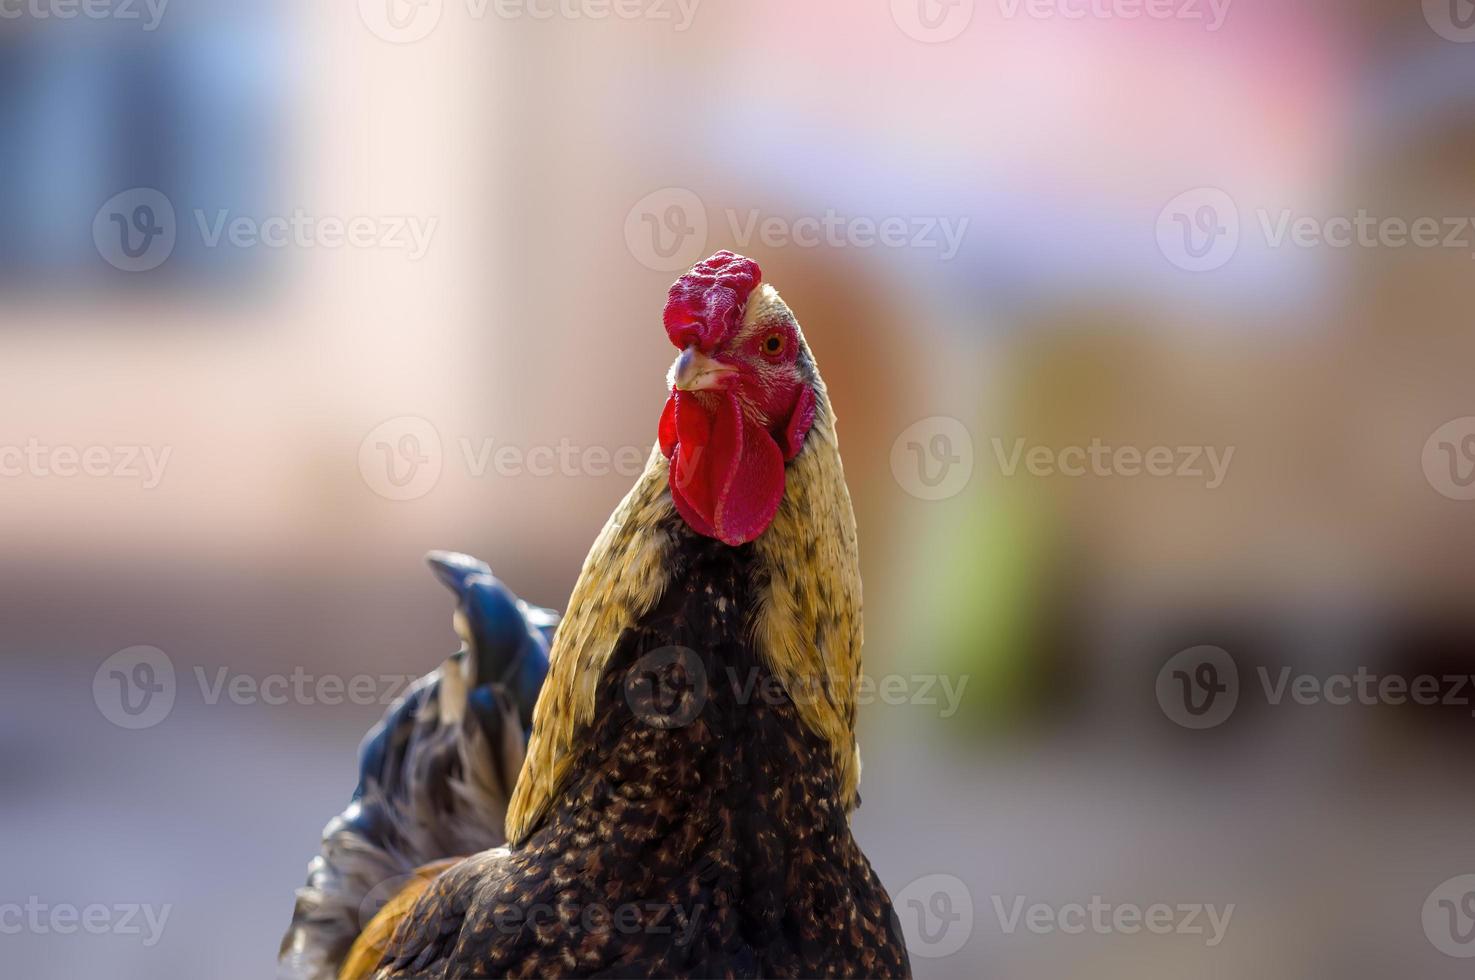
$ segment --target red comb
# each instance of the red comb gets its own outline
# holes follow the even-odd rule
[[[742,307],[763,276],[757,262],[724,249],[696,265],[676,281],[670,289],[664,313],[664,325],[674,345],[683,350],[694,343],[703,351],[710,351],[722,343],[737,327]]]

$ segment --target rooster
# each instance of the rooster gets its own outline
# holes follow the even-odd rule
[[[862,627],[856,530],[826,389],[796,319],[753,261],[724,250],[694,267],[672,286],[664,312],[664,329],[679,353],[667,377],[669,392],[648,466],[596,538],[556,631],[524,758],[506,809],[504,844],[456,861],[449,850],[415,873],[360,933],[340,970],[343,978],[542,976],[909,976],[909,965],[891,900],[849,830],[861,769],[855,733]]]

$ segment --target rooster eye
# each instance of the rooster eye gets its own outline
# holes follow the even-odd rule
[[[770,355],[777,355],[783,350],[784,344],[782,334],[775,333],[768,336],[763,345],[763,350]]]

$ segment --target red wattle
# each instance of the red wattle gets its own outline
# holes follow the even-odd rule
[[[775,439],[763,428],[750,424],[743,415],[736,394],[728,391],[710,414],[693,393],[676,391],[668,401],[661,421],[661,446],[671,460],[668,480],[674,504],[685,521],[697,532],[735,546],[757,538],[773,520],[782,499],[785,484],[784,455]]]

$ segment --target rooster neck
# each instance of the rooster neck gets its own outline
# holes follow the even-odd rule
[[[737,549],[711,541],[711,547],[744,552],[751,586],[743,601],[749,631],[765,669],[795,698],[795,709],[804,725],[827,745],[841,801],[848,812],[857,803],[860,762],[855,738],[856,696],[861,667],[862,601],[855,522],[840,460],[832,410],[822,381],[815,375],[816,416],[803,448],[786,468],[785,493],[772,524],[756,541]],[[568,783],[575,751],[596,716],[596,688],[623,633],[652,612],[679,577],[677,549],[708,540],[691,533],[676,513],[667,484],[669,464],[657,447],[640,478],[615,511],[591,549],[554,640],[549,673],[538,702],[528,752],[508,811],[507,837],[514,844],[524,841]]]
[[[816,692],[819,696],[801,698],[795,703],[802,721],[828,744],[841,798],[848,811],[857,804],[860,762],[855,734],[857,690],[861,673],[861,651],[863,642],[862,593],[856,525],[840,456],[833,411],[823,381],[816,375],[813,383],[817,402],[814,421],[803,448],[787,468],[785,494],[772,525],[753,543],[758,590],[754,629],[757,647],[779,682],[790,692]]]
[[[830,746],[800,715],[812,692],[798,694],[779,683],[753,630],[768,586],[756,543],[733,548],[673,525],[669,552],[670,583],[652,609],[622,632],[593,686],[594,715],[575,743],[567,782],[529,837],[509,850],[488,850],[438,882],[437,916],[401,928],[397,962],[447,975],[907,976],[906,953],[888,895],[851,833],[846,802]],[[562,912],[558,928],[539,928],[530,909]],[[623,928],[595,928],[590,921],[624,921]]]

